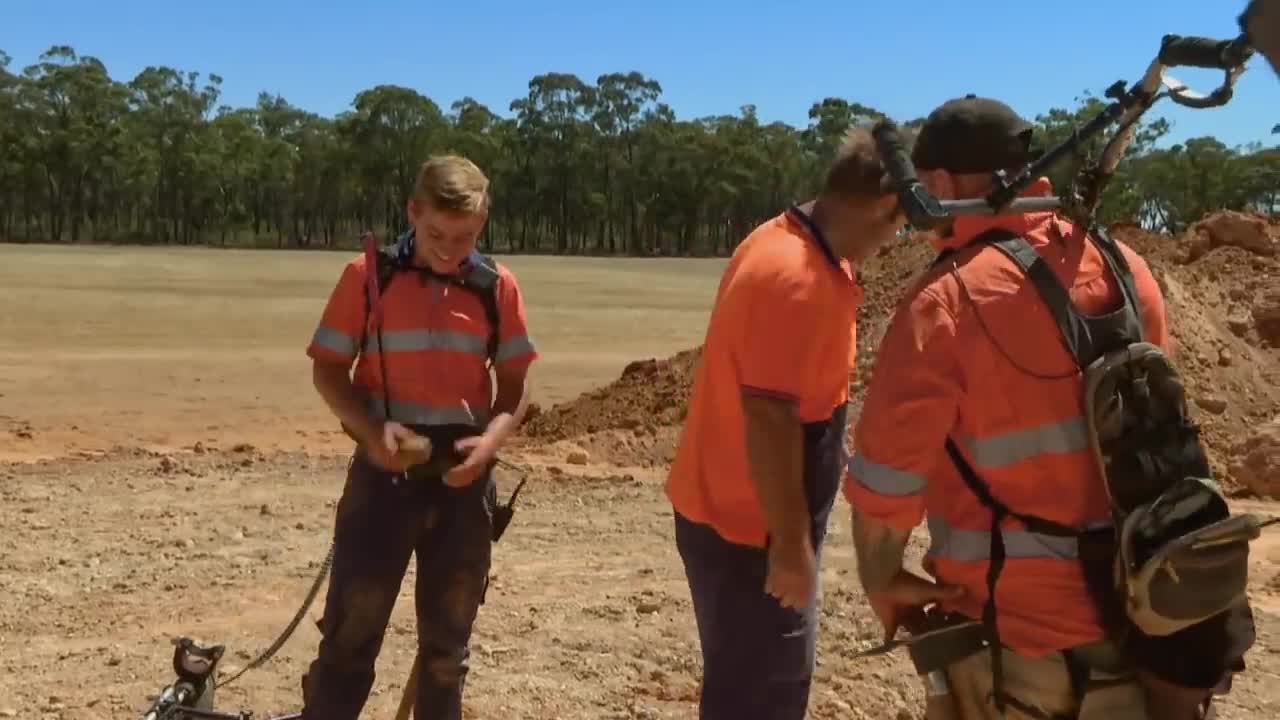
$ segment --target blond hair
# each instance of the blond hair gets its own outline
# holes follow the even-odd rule
[[[869,130],[855,126],[847,131],[826,174],[823,190],[827,193],[849,197],[873,197],[889,192],[891,184],[883,166],[875,140]]]
[[[467,158],[457,155],[450,154],[431,157],[421,165],[414,187],[414,199],[420,202],[425,202],[440,210],[478,214],[487,213],[489,206],[489,180],[477,165]]]

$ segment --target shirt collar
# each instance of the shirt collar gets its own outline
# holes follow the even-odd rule
[[[396,266],[404,268],[408,268],[434,275],[437,274],[429,268],[416,268],[413,263],[416,247],[415,228],[411,227],[400,236],[393,247],[393,253]],[[457,272],[457,276],[465,276],[475,263],[475,253],[473,252],[466,257],[459,265]]]
[[[796,204],[792,204],[787,210],[787,216],[804,228],[811,241],[817,244],[829,262],[838,269],[844,271],[845,267],[836,256],[828,240],[810,216]]]

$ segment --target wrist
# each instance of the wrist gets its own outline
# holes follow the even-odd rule
[[[482,435],[483,441],[495,450],[503,444],[510,435],[512,428],[512,422],[513,418],[512,414],[503,412],[496,415],[488,424]]]
[[[357,442],[362,445],[381,444],[384,425],[384,421],[379,419],[367,416],[361,416],[352,420],[356,421],[348,423]]]
[[[886,592],[893,586],[895,581],[906,570],[900,566],[895,567],[878,567],[871,571],[866,572],[861,578],[864,592],[868,594],[882,594]]]

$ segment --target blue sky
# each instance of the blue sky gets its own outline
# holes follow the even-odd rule
[[[278,93],[297,106],[328,116],[346,109],[357,91],[382,83],[409,85],[444,107],[469,94],[504,116],[512,99],[525,95],[530,77],[547,71],[572,72],[591,82],[604,72],[637,70],[662,83],[664,99],[681,118],[736,112],[742,104],[756,104],[760,118],[804,126],[811,103],[829,94],[856,100],[903,120],[919,116],[948,97],[970,92],[1001,97],[1029,118],[1054,106],[1065,106],[1086,89],[1098,95],[1115,80],[1135,80],[1153,56],[1164,33],[1233,37],[1244,0],[1076,0],[1071,3],[987,2],[798,2],[794,4],[714,0],[622,2],[447,2],[380,0],[338,2],[281,0],[203,2],[134,0],[0,0],[0,49],[13,56],[12,71],[32,63],[51,45],[66,44],[104,61],[114,78],[127,80],[151,63],[223,76],[223,103],[250,106],[260,90]],[[1229,107],[1195,112],[1164,101],[1154,110],[1174,123],[1169,142],[1212,133],[1229,144],[1280,142],[1269,130],[1280,120],[1280,83],[1261,58],[1254,58]],[[1192,68],[1177,76],[1195,86],[1216,84],[1221,73]]]

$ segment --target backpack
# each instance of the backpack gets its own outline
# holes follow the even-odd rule
[[[1009,256],[1029,279],[1058,326],[1061,338],[1083,376],[1085,422],[1089,443],[1109,498],[1111,523],[1104,527],[1074,528],[1012,509],[996,498],[948,437],[945,449],[968,488],[991,512],[991,542],[986,602],[982,618],[991,652],[996,707],[1020,703],[1002,692],[1000,636],[996,624],[995,589],[1006,556],[1000,524],[1007,515],[1018,519],[1032,532],[1074,538],[1090,594],[1105,632],[1131,668],[1178,686],[1208,690],[1243,668],[1242,657],[1256,639],[1246,595],[1249,544],[1266,524],[1253,514],[1233,515],[1212,475],[1197,425],[1189,415],[1184,386],[1175,365],[1159,347],[1145,340],[1133,274],[1119,247],[1098,227],[1088,233],[1122,290],[1122,306],[1094,317],[1078,312],[1052,270],[1025,239],[1004,229],[992,229],[973,239]],[[1064,652],[1078,699],[1086,691],[1088,668]],[[953,251],[946,251],[935,260],[936,265]]]

